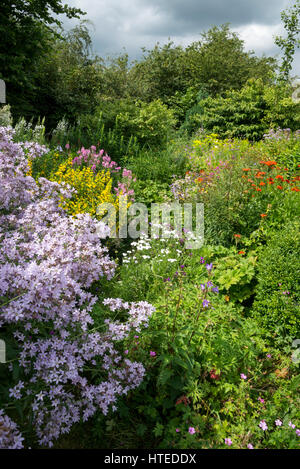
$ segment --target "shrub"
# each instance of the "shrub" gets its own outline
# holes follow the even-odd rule
[[[300,322],[300,288],[299,284],[300,270],[300,260],[299,256],[300,248],[300,224],[296,222],[288,225],[281,231],[275,231],[271,237],[266,247],[262,248],[258,264],[258,283],[256,293],[256,298],[253,307],[253,313],[255,317],[266,329],[273,337],[289,335],[295,337],[299,334]]]
[[[149,103],[145,103],[139,100],[136,104],[136,111],[133,117],[127,112],[118,114],[117,118],[118,126],[121,129],[122,133],[128,133],[128,129],[130,129],[133,135],[137,137],[138,141],[143,144],[159,146],[166,143],[172,132],[176,123],[173,111],[170,109],[158,99]]]
[[[288,127],[295,131],[299,126],[299,114],[300,104],[293,101],[290,95],[292,91],[288,88],[281,85],[269,87],[263,84],[263,80],[255,80],[251,79],[240,91],[228,91],[225,96],[219,96],[215,98],[209,97],[199,103],[199,115],[191,114],[191,119],[196,120],[197,126],[227,137],[233,137],[246,138],[253,141],[261,139],[266,131],[272,127]]]

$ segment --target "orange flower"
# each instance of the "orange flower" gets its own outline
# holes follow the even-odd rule
[[[291,190],[295,192],[300,192],[300,189],[296,188],[298,187],[293,187]]]
[[[243,171],[248,172],[246,171],[250,171],[250,168],[243,168]]]
[[[256,190],[257,191],[263,191],[261,189],[257,187]]]
[[[280,175],[278,175],[277,174],[276,179],[282,179],[280,180],[284,181],[284,177]]]
[[[234,234],[234,237],[237,238],[241,238],[241,235],[239,234]]]
[[[283,187],[279,185],[276,187],[281,190],[283,189]]]
[[[267,214],[261,214],[260,216],[263,218],[267,216]]]
[[[264,164],[268,166],[268,167],[275,166],[278,164],[274,161],[260,161],[261,164]]]
[[[240,255],[246,254],[245,253],[245,251],[242,250],[237,253]]]
[[[262,180],[259,185],[264,186],[265,184]]]

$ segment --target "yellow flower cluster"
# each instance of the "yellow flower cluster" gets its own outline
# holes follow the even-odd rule
[[[28,164],[28,171],[26,172],[26,176],[31,176],[32,178],[32,160],[29,159],[27,160]]]
[[[60,165],[58,169],[53,175],[52,180],[60,183],[64,182],[76,189],[76,192],[71,199],[62,199],[62,207],[71,215],[75,215],[81,213],[88,213],[93,217],[97,217],[97,207],[102,203],[111,203],[118,211],[119,200],[118,202],[118,197],[112,194],[112,180],[109,170],[104,170],[100,171],[95,174],[90,167],[76,168],[72,168],[72,158],[69,158],[66,162]]]
[[[199,140],[199,139],[194,140],[192,143],[192,147],[196,150],[198,154],[202,154],[210,150],[217,151],[215,150],[223,149],[232,143],[229,139],[219,139],[217,134],[212,133]]]

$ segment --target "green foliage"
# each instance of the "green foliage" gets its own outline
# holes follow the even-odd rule
[[[128,129],[132,135],[136,136],[139,142],[151,146],[162,146],[167,142],[171,135],[176,123],[173,111],[166,106],[159,99],[149,103],[145,103],[141,101],[136,102],[135,111],[135,116],[130,116],[129,112],[125,112],[117,114],[117,124],[122,133],[128,134]]]
[[[69,18],[77,18],[84,13],[80,9],[69,7],[63,4],[61,0],[39,0],[31,1],[19,0],[15,2],[4,0],[1,2],[0,23],[0,72],[7,85],[7,98],[13,109],[13,114],[30,118],[34,110],[32,103],[32,99],[36,101],[37,85],[36,80],[37,76],[36,63],[40,57],[46,58],[49,50],[49,39],[53,40],[54,36],[53,25],[60,26],[60,22],[57,15],[64,14]]]
[[[170,200],[171,196],[168,184],[162,182],[150,180],[138,180],[134,185],[135,197],[135,201],[139,203],[143,203],[149,206],[153,203],[161,203]]]
[[[201,93],[197,88],[193,87],[189,87],[184,94],[176,90],[174,95],[170,97],[167,101],[168,106],[173,110],[175,117],[180,124],[185,120],[185,116],[188,110],[192,108],[198,102],[196,101],[200,99],[199,96]]]
[[[102,113],[87,115],[82,114],[74,125],[70,125],[67,121],[63,120],[59,122],[57,128],[54,130],[51,141],[52,145],[59,145],[63,147],[68,143],[75,150],[83,146],[88,149],[91,145],[97,145],[106,151],[113,160],[119,162],[123,157],[135,155],[139,150],[139,146],[136,137],[130,136],[127,138],[123,136],[118,127],[116,122],[114,128],[106,128]]]
[[[288,37],[277,36],[275,39],[275,44],[281,48],[283,52],[283,59],[280,68],[280,75],[283,80],[288,80],[291,69],[292,71],[292,66],[293,58],[295,53],[295,49],[300,46],[300,40],[299,36],[300,28],[300,0],[296,0],[293,6],[285,11],[281,12],[281,18]]]
[[[292,171],[296,171],[300,164],[300,143],[299,132],[292,132],[288,129],[284,130],[278,130],[277,132],[271,131],[265,137],[263,141],[257,143],[255,147],[256,151],[261,154],[261,159],[275,161],[284,168],[288,168]]]
[[[70,121],[74,124],[79,116],[83,114],[91,114],[96,108],[97,103],[96,98],[99,92],[100,82],[100,63],[99,59],[92,56],[91,40],[87,21],[83,21],[68,32],[61,32],[61,36],[50,42],[50,50],[46,56],[41,56],[36,65],[37,73],[38,99],[36,105],[36,113],[46,116],[46,124],[48,129],[53,129],[58,122],[65,116]]]
[[[58,170],[59,166],[67,160],[69,155],[56,149],[57,150],[50,150],[49,152],[45,153],[37,158],[33,159],[31,163],[31,174],[37,181],[41,176],[50,180],[53,180],[54,173]]]
[[[233,448],[246,448],[249,443],[255,448],[297,448],[297,435],[288,423],[297,424],[297,389],[299,382],[296,365],[290,362],[291,344],[287,344],[284,351],[271,348],[262,337],[262,332],[255,320],[243,317],[242,310],[224,296],[199,287],[209,281],[216,285],[227,275],[230,289],[235,282],[242,287],[253,278],[254,258],[240,259],[224,247],[204,246],[200,251],[176,253],[176,243],[170,240],[164,243],[152,239],[150,248],[130,250],[131,263],[122,265],[119,277],[111,293],[125,297],[128,301],[145,296],[155,304],[156,310],[146,331],[139,335],[130,337],[127,343],[128,357],[133,360],[142,360],[148,370],[143,383],[129,398],[120,405],[120,412],[109,421],[124,434],[127,447],[131,447],[141,431],[147,436],[147,447],[191,449],[226,448],[225,438],[231,438]],[[213,269],[209,273],[201,256],[205,256],[206,262],[213,262]],[[116,448],[121,442],[113,432],[109,432]],[[266,421],[268,428],[266,433],[258,426],[262,420]],[[98,422],[97,426],[104,439],[103,422]],[[178,262],[173,264],[167,261],[168,257],[177,258]],[[280,428],[274,424],[278,418],[283,422]],[[204,298],[210,301],[209,307],[203,307]],[[169,250],[169,254],[163,254],[159,246]],[[230,282],[230,273],[236,279]],[[195,433],[189,433],[189,429],[194,429]]]
[[[231,138],[235,137],[244,138],[251,140],[260,140],[269,129],[276,127],[289,128],[293,130],[297,130],[299,126],[300,104],[293,101],[291,97],[291,89],[287,86],[285,87],[281,85],[269,87],[264,85],[262,80],[250,80],[247,85],[240,90],[227,92],[225,97],[209,98],[199,103],[198,114],[193,113],[190,115],[186,126],[194,130],[195,126],[202,127],[206,130]]]
[[[193,88],[196,90],[205,85],[209,93],[214,96],[231,89],[238,89],[245,84],[248,79],[253,77],[263,79],[266,84],[270,79],[270,73],[274,71],[276,60],[267,57],[259,58],[250,53],[244,51],[244,43],[237,34],[231,31],[228,24],[218,27],[214,26],[206,32],[202,33],[200,41],[193,42],[188,47],[175,46],[173,42],[160,46],[158,42],[152,50],[143,49],[144,57],[140,61],[135,63],[129,73],[129,78],[138,85],[137,93],[143,100],[151,101],[159,98],[166,103],[174,104],[174,97],[178,100],[180,96],[185,96],[189,89]]]
[[[11,109],[9,105],[5,105],[0,107],[0,126],[12,126],[13,121],[11,113]]]
[[[239,38],[237,34],[230,30],[229,24],[224,24],[219,27],[214,26],[206,32],[202,33],[200,41],[192,43],[186,50],[186,62],[197,84],[204,84],[210,95],[214,97],[224,93],[228,90],[238,90],[251,78],[261,79],[266,83],[271,82],[271,75],[274,69],[276,63],[275,59],[268,57],[257,58],[250,52],[244,51],[244,41]]]
[[[254,303],[253,310],[254,317],[260,322],[273,337],[289,335],[296,338],[299,332],[300,322],[300,290],[299,286],[300,266],[299,254],[300,246],[300,232],[299,223],[287,224],[285,228],[280,232],[274,232],[266,247],[262,248],[259,258],[258,267],[256,298]]]
[[[230,299],[242,302],[252,296],[254,292],[254,286],[253,282],[255,277],[256,256],[251,252],[246,258],[236,253],[232,253],[227,256],[222,258],[217,262],[215,271],[214,271],[216,282],[219,286],[220,289],[227,292]]]
[[[185,70],[184,49],[180,46],[175,46],[173,42],[169,42],[161,47],[158,42],[152,50],[142,49],[144,53],[142,60],[136,62],[130,71],[129,76],[130,80],[136,83],[137,89],[137,96],[141,99],[149,102],[160,98],[164,102],[171,97],[177,92],[183,93],[187,87],[193,85],[190,81],[187,85],[187,78],[185,75]]]
[[[162,184],[170,184],[172,180],[173,175],[181,176],[186,171],[186,160],[184,154],[184,150],[187,140],[184,136],[177,136],[175,138],[169,141],[167,146],[163,148],[154,147],[149,149],[145,148],[140,149],[136,154],[125,158],[124,162],[127,168],[131,169],[136,176],[139,183],[144,184],[145,181],[152,181],[152,183]]]

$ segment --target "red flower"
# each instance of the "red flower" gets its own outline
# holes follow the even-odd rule
[[[246,254],[245,253],[245,251],[242,250],[237,253],[240,255]]]
[[[283,187],[279,185],[276,187],[281,190],[283,189]]]
[[[267,216],[267,214],[261,214],[260,216],[263,218]]]
[[[220,374],[217,374],[215,369],[212,369],[210,372],[210,378],[212,379],[219,380],[220,378]]]

